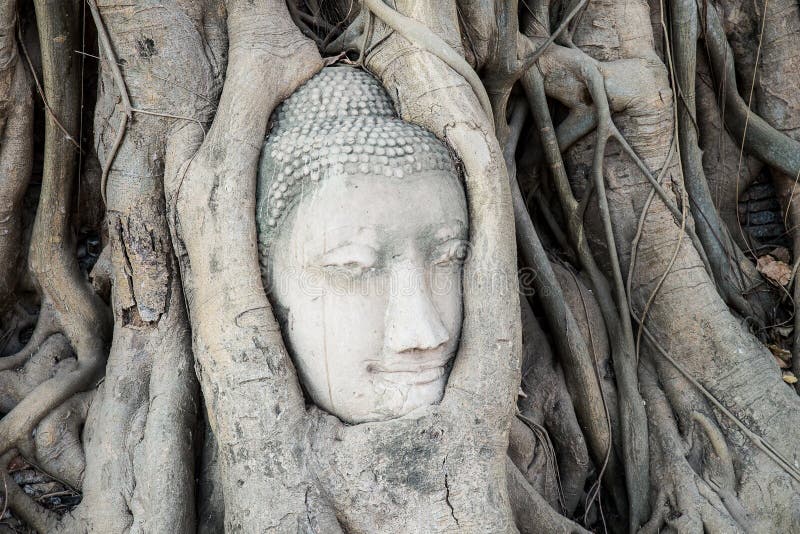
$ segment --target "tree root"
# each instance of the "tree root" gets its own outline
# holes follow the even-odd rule
[[[22,231],[22,200],[31,175],[33,156],[33,106],[27,74],[18,55],[13,31],[9,31],[5,36],[0,59],[5,68],[0,70],[0,78],[10,78],[7,84],[1,83],[7,87],[9,95],[0,90],[0,100],[4,109],[0,116],[0,267],[5,271],[0,278],[0,311],[5,311],[12,302],[11,296],[17,281],[21,253],[19,243]],[[9,9],[12,13],[0,13],[0,24],[9,24],[13,27],[15,2],[6,2],[1,10]]]
[[[692,412],[692,418],[703,431],[710,445],[706,453],[704,480],[719,498],[732,518],[747,531],[753,531],[747,513],[736,495],[736,475],[734,470],[733,459],[723,434],[713,421],[707,416],[700,412]]]
[[[800,41],[800,10],[794,2],[783,0],[777,0],[745,8],[743,15],[753,30],[758,32],[757,45],[749,49],[731,38],[730,42],[737,64],[746,63],[750,72],[743,72],[740,77],[750,79],[747,91],[747,108],[757,111],[763,119],[779,133],[794,142],[795,147],[800,146],[800,137],[797,130],[797,121],[800,115],[797,110],[798,100],[797,85],[800,80],[796,71],[797,61],[793,54],[787,54],[784,49],[795,49]],[[793,172],[778,168],[771,168],[769,174],[777,192],[783,214],[783,221],[791,238],[795,266],[791,277],[796,278],[798,252],[800,248],[800,210],[797,199],[800,168]],[[786,289],[791,291],[791,295],[785,295],[793,301],[794,311],[794,330],[792,338],[792,369],[797,377],[800,369],[800,284],[790,282]],[[750,121],[756,118],[745,117],[745,129],[743,133],[742,150],[735,151],[739,154],[737,177],[740,169],[746,169],[742,151],[749,151]],[[732,9],[724,3],[720,6],[721,14]],[[795,384],[796,391],[800,393],[800,385]]]
[[[758,448],[763,452],[791,477],[800,483],[800,471],[772,445],[754,432],[739,418],[735,415],[701,384],[661,346],[647,328],[642,325],[642,330],[645,336],[658,352],[676,368],[693,386],[697,388],[710,403],[722,413]],[[633,313],[634,319],[641,325],[640,319]]]
[[[101,345],[94,350],[78,357],[78,362],[73,370],[55,376],[36,387],[7,414],[0,421],[0,448],[8,450],[16,445],[18,440],[26,438],[46,415],[76,393],[85,390],[91,386],[101,374],[104,368],[105,360],[105,347]]]
[[[382,0],[363,0],[366,7],[378,18],[413,44],[434,55],[451,67],[469,83],[489,119],[494,116],[488,94],[481,80],[473,69],[466,61],[463,56],[459,54],[448,44],[433,32],[425,25],[401,14],[390,7]]]
[[[10,461],[16,456],[16,451],[12,450],[0,455],[0,476],[3,480],[3,488],[5,493],[4,506],[6,505],[11,509],[31,527],[41,534],[58,532],[59,520],[57,515],[36,502],[22,490],[8,473],[7,468]]]
[[[731,237],[741,249],[752,256],[750,237],[746,235],[739,219],[738,204],[740,197],[757,177],[763,167],[761,162],[751,155],[740,161],[739,155],[740,149],[726,128],[721,110],[717,103],[715,83],[705,56],[701,53],[697,59],[697,81],[696,85],[697,105],[697,126],[700,132],[699,147],[702,152],[704,172],[717,210]]]
[[[692,468],[686,459],[687,448],[680,436],[670,406],[664,394],[657,385],[653,367],[648,363],[643,363],[641,374],[642,392],[647,401],[648,418],[652,421],[654,452],[652,468],[662,482],[655,504],[654,516],[642,527],[642,533],[659,532],[662,526],[667,525],[679,532],[749,532],[749,524],[741,524],[732,516],[718,495]],[[707,418],[700,425],[707,431],[713,425]]]
[[[54,334],[47,339],[21,368],[17,369],[0,371],[0,412],[8,413],[35,388],[61,371],[68,371],[74,367],[74,355],[65,337],[59,334]]]
[[[742,147],[769,165],[790,176],[800,176],[800,143],[774,128],[752,111],[739,94],[737,87],[734,58],[715,7],[710,5],[698,9],[707,16],[701,23],[705,29],[704,37],[713,71],[718,78],[724,81],[725,123]]]
[[[588,0],[578,0],[572,7],[571,11],[562,19],[559,25],[537,49],[529,56],[524,59],[524,65],[521,71],[526,71],[534,65],[538,60],[556,40],[565,33],[573,19],[586,7]]]
[[[647,455],[646,425],[634,375],[635,359],[632,334],[628,320],[621,319],[608,283],[598,267],[585,239],[582,222],[579,217],[579,206],[571,190],[558,146],[545,98],[543,81],[539,72],[532,68],[522,79],[542,141],[567,224],[569,235],[585,271],[589,275],[609,331],[619,389],[620,419],[622,434],[623,454],[628,494],[646,499],[647,475],[646,461]],[[646,513],[646,503],[629,504],[630,520],[642,522]],[[596,97],[601,103],[605,96],[597,94],[603,88],[596,86],[603,83],[595,79],[594,85]],[[621,503],[616,496],[618,507]]]
[[[20,415],[17,407],[24,401],[29,405],[28,411],[37,410],[40,399],[37,395],[37,388],[46,382],[52,384],[44,389],[51,389],[53,383],[51,379],[74,371],[76,363],[67,340],[61,334],[53,334],[43,343],[21,369],[0,372],[0,410],[11,413],[11,419],[7,414],[0,422],[0,432],[5,431],[7,436],[18,432],[20,438],[14,443],[30,462],[35,460],[39,468],[76,489],[80,487],[85,463],[81,437],[81,431],[92,392],[76,395],[61,403],[45,400],[45,406],[54,408],[39,410],[37,415],[32,415],[28,424],[18,417],[16,425],[13,420]],[[32,443],[29,436],[34,427],[36,431]]]
[[[616,457],[612,449],[611,429],[604,396],[592,356],[571,310],[567,307],[562,290],[533,226],[513,174],[513,169],[509,169],[520,253],[526,264],[538,274],[533,281],[539,300],[548,312],[544,315],[550,323],[551,331],[556,333],[555,340],[569,387],[574,399],[577,414],[587,436],[596,465],[604,465],[611,459],[609,471],[612,493],[621,499],[625,492],[619,485]],[[513,147],[514,143],[509,143],[508,147]],[[507,154],[514,150],[508,149]]]
[[[21,367],[37,352],[50,336],[60,332],[59,326],[56,322],[56,314],[50,302],[45,298],[42,302],[36,324],[30,338],[26,343],[24,347],[15,354],[0,358],[0,371],[7,371],[16,369]]]
[[[751,316],[759,320],[764,316],[764,312],[756,312],[742,295],[745,289],[742,279],[736,275],[739,268],[736,262],[735,246],[722,223],[712,201],[702,163],[702,156],[700,151],[695,98],[696,52],[698,26],[696,0],[671,1],[673,33],[675,37],[673,45],[675,62],[671,70],[675,86],[677,113],[676,122],[684,180],[692,215],[703,249],[708,256],[720,293],[728,304],[745,316]],[[667,41],[667,55],[672,59]]]
[[[57,376],[38,386],[0,421],[0,452],[8,451],[18,439],[26,437],[47,413],[77,392],[88,388],[102,372],[105,358],[105,347],[110,319],[103,304],[84,280],[72,253],[68,220],[71,197],[75,155],[69,139],[61,134],[61,128],[67,128],[72,139],[77,137],[78,112],[78,73],[64,57],[74,57],[71,38],[76,34],[70,26],[77,20],[76,4],[51,0],[36,0],[35,5],[42,47],[44,86],[52,113],[46,123],[46,148],[39,208],[34,227],[29,261],[46,300],[52,304],[56,319],[78,355],[78,364],[74,370]],[[40,338],[48,331],[44,325]]]
[[[555,488],[548,490],[557,498],[555,503],[549,498],[551,505],[561,505],[566,515],[570,516],[574,513],[589,473],[589,459],[584,434],[586,427],[579,425],[570,395],[575,389],[567,387],[561,367],[554,359],[545,336],[526,301],[521,299],[523,334],[523,368],[522,389],[527,394],[518,401],[522,419],[529,425],[543,425],[544,436],[539,436],[538,443],[543,446],[552,438],[555,452],[545,473],[537,473],[527,465],[517,465],[530,482],[533,476],[547,477],[557,472]],[[605,455],[611,453],[609,443]]]
[[[620,424],[624,438],[623,446],[626,468],[626,478],[630,507],[629,525],[631,530],[635,530],[644,520],[649,508],[643,489],[649,487],[648,448],[644,427],[645,421],[643,405],[636,383],[636,360],[631,351],[632,332],[628,318],[629,312],[622,273],[610,215],[603,170],[606,142],[612,135],[612,123],[604,85],[598,71],[595,76],[588,76],[587,87],[598,112],[598,126],[592,166],[592,172],[603,224],[607,248],[611,263],[619,318],[626,350],[615,354],[615,364],[619,384],[620,406]]]
[[[76,67],[73,40],[77,34],[74,27],[78,20],[78,1],[37,0],[34,4],[42,49],[43,89],[49,112],[46,118],[44,164],[39,206],[34,226],[29,258],[32,270],[39,285],[43,301],[52,306],[53,317],[47,307],[32,343],[8,363],[18,365],[26,360],[33,351],[53,330],[51,319],[68,338],[77,355],[77,363],[73,369],[60,373],[36,386],[0,422],[0,453],[6,453],[19,444],[27,443],[31,433],[43,418],[74,394],[90,388],[103,372],[105,361],[105,344],[109,334],[110,318],[104,306],[83,277],[73,253],[69,216],[72,198],[75,152],[72,147],[78,137],[79,97],[79,71]],[[41,531],[50,530],[53,525],[49,519],[43,519],[39,509],[26,505],[22,499],[12,499],[12,506],[20,513],[29,515],[32,525]]]
[[[166,195],[170,202],[171,231],[178,250],[185,245],[186,255],[178,253],[183,281],[190,289],[189,307],[192,326],[194,353],[212,427],[220,445],[227,529],[261,530],[290,521],[296,527],[298,517],[306,517],[305,501],[306,491],[298,459],[286,454],[266,460],[262,451],[273,448],[275,443],[294,443],[304,414],[302,395],[262,285],[255,248],[255,176],[259,153],[265,137],[268,118],[276,105],[323,65],[315,46],[293,26],[284,1],[272,0],[262,2],[231,1],[226,4],[230,54],[225,83],[213,125],[200,150],[195,153],[197,139],[184,132],[168,147],[165,177]],[[255,497],[271,493],[275,502],[283,504],[263,514],[250,514]],[[286,473],[283,487],[268,474],[274,468]],[[267,418],[241,419],[242,410],[267,414]],[[215,258],[226,258],[224,274],[219,272]],[[274,403],[274,409],[263,411],[265,400]],[[225,150],[234,142],[241,148],[236,151]],[[264,378],[265,370],[272,370],[276,373]]]
[[[749,448],[752,443],[796,481],[800,480],[793,458],[782,455],[741,421],[742,418],[783,448],[769,406],[795,406],[779,394],[774,402],[728,397],[722,386],[737,383],[725,374],[721,353],[759,349],[741,336],[730,342],[713,325],[695,347],[715,343],[706,374],[687,356],[691,343],[679,345],[674,358],[658,344],[665,331],[672,335],[690,330],[673,315],[676,269],[697,269],[712,317],[731,327],[732,320],[710,283],[715,283],[729,305],[746,315],[737,261],[742,259],[712,208],[697,149],[697,119],[692,101],[696,20],[677,44],[675,98],[684,98],[678,133],[661,172],[650,172],[645,161],[660,160],[665,150],[666,114],[622,116],[622,124],[654,131],[652,153],[630,144],[611,120],[631,99],[662,109],[672,95],[647,67],[631,85],[618,76],[630,67],[626,60],[597,61],[573,45],[569,22],[588,5],[593,17],[604,10],[584,0],[532,2],[533,28],[548,28],[558,5],[563,17],[554,33],[518,36],[518,2],[370,0],[333,46],[360,46],[360,63],[376,74],[394,97],[404,119],[423,125],[454,147],[466,166],[471,238],[478,253],[466,265],[464,279],[482,271],[509,275],[509,287],[465,286],[464,333],[444,401],[418,416],[359,428],[308,409],[260,281],[253,222],[254,175],[269,116],[277,104],[324,63],[297,27],[324,49],[340,25],[321,23],[319,3],[306,0],[313,17],[282,0],[222,0],[202,16],[227,16],[231,52],[224,92],[213,126],[205,136],[219,87],[209,82],[207,102],[185,114],[135,109],[122,69],[133,89],[153,72],[136,70],[124,52],[125,37],[112,44],[112,9],[103,18],[94,0],[88,0],[98,30],[108,96],[122,95],[122,126],[97,137],[110,149],[103,155],[102,194],[107,203],[113,269],[97,271],[93,287],[75,265],[71,215],[78,101],[72,64],[79,0],[35,0],[42,42],[43,86],[39,88],[47,106],[43,187],[29,259],[43,305],[31,340],[16,354],[0,360],[0,407],[10,412],[0,423],[1,474],[15,453],[35,458],[45,468],[79,487],[85,466],[95,495],[75,514],[83,529],[96,517],[110,518],[114,530],[192,530],[192,429],[196,392],[184,305],[190,314],[197,374],[201,378],[211,427],[207,445],[218,442],[220,515],[200,528],[218,528],[223,513],[228,530],[378,531],[366,516],[381,506],[419,517],[429,512],[440,529],[512,531],[511,503],[521,532],[587,532],[555,511],[563,508],[570,515],[587,480],[589,453],[630,530],[757,531],[748,514]],[[527,175],[516,179],[516,147],[529,113],[525,105],[506,109],[520,75],[563,216],[542,214],[591,281],[592,296],[574,275],[552,266],[521,195]],[[546,348],[525,339],[527,353],[542,351],[533,367],[524,367],[527,396],[519,406],[531,428],[514,419],[520,318],[515,314],[514,221],[522,260],[536,270],[535,289],[558,349],[560,369]],[[735,120],[745,118],[739,136],[755,144],[748,148],[781,169],[800,161],[786,150],[799,148],[765,128],[728,93]],[[118,323],[106,383],[100,389],[86,443],[113,451],[88,466],[80,448],[81,427],[92,391],[105,366],[111,320],[98,293],[107,294],[112,278]],[[585,194],[577,201],[561,153],[589,134],[597,132]],[[11,483],[6,502],[39,531],[70,530]],[[647,196],[627,265],[632,225],[619,212],[626,187],[638,188],[632,204],[638,210]],[[428,508],[399,507],[407,481],[424,486],[431,497]],[[706,39],[731,78],[730,54],[715,22]],[[166,196],[169,221],[149,213],[136,221],[134,199],[159,203]],[[610,358],[597,331],[607,329],[619,391],[602,375]],[[618,148],[633,174],[620,187],[610,152]],[[528,336],[545,339],[526,301],[522,313]],[[0,26],[0,88],[12,46]],[[547,97],[555,97],[569,109],[556,130]],[[584,218],[603,223],[593,252]],[[126,245],[148,241],[165,262]],[[686,174],[680,178],[670,162],[679,145]],[[672,247],[659,254],[650,232],[659,231]],[[182,491],[159,500],[159,489],[180,480]],[[125,172],[151,180],[134,194]],[[683,403],[675,401],[684,380],[697,389]],[[275,505],[254,515],[259,497],[269,493]],[[686,2],[674,3],[675,15],[695,15]],[[474,503],[490,496],[497,506],[475,510]],[[108,98],[110,114],[97,113],[99,123],[120,112]],[[727,360],[748,371],[746,356]],[[389,484],[386,474],[400,472],[400,484]],[[97,503],[112,486],[113,503]],[[475,37],[464,59],[458,47]],[[0,240],[0,268],[8,255]],[[631,318],[640,324],[635,342]],[[221,72],[208,76],[214,83],[223,79]],[[0,21],[13,1],[0,7]]]
[[[194,430],[198,404],[197,386],[184,291],[191,291],[180,275],[176,254],[181,253],[181,243],[170,232],[164,174],[172,172],[167,154],[174,142],[190,132],[202,137],[219,99],[228,43],[222,18],[222,1],[197,3],[166,2],[156,8],[142,1],[122,6],[102,2],[94,19],[101,35],[101,87],[95,109],[95,140],[101,165],[107,172],[104,187],[108,243],[89,278],[102,295],[111,286],[115,325],[104,381],[99,387],[83,434],[87,453],[81,505],[72,513],[80,525],[101,524],[114,531],[186,532],[195,530]],[[121,140],[116,125],[121,111],[120,92],[132,101],[129,111],[136,119],[129,121]],[[140,59],[141,30],[155,42],[158,52],[146,61]],[[140,103],[166,112],[146,110],[132,105]]]
[[[632,286],[633,274],[635,269],[640,241],[648,213],[656,192],[655,188],[653,188],[647,198],[644,205],[639,221],[636,233],[631,245],[631,257],[626,286],[629,309],[632,309]],[[646,317],[646,312],[649,308],[659,289],[671,270],[679,250],[680,243],[682,242],[686,219],[686,207],[684,203],[684,216],[682,219],[678,242],[675,248],[675,252],[668,266],[661,277],[656,287],[651,293],[645,306],[645,312],[643,312],[643,322]],[[677,139],[674,137],[664,165],[658,178],[658,182],[662,181],[668,170],[672,161],[677,144]],[[638,327],[636,341],[636,352],[637,362],[639,359],[641,342],[642,326]]]
[[[730,237],[733,254],[731,261],[735,263],[731,270],[738,279],[738,287],[744,288],[743,295],[749,301],[756,316],[756,322],[765,325],[776,323],[775,313],[780,295],[779,291],[771,287],[757,271],[751,259],[757,256],[751,237],[743,230],[739,213],[739,199],[761,172],[763,165],[760,161],[749,155],[740,160],[738,147],[725,127],[721,111],[718,107],[711,77],[704,57],[700,54],[698,58],[697,97],[697,117],[700,133],[699,146],[701,150],[704,173],[711,189],[715,207],[725,227],[724,234]],[[776,182],[776,190],[781,187]]]
[[[95,391],[90,391],[75,395],[45,416],[36,428],[34,439],[36,466],[79,491],[82,486],[83,478],[86,462],[81,436],[84,423],[90,405],[94,397]]]
[[[588,531],[558,513],[537,493],[533,490],[514,464],[509,459],[506,464],[506,469],[508,484],[508,491],[511,499],[512,507],[516,514],[515,518],[521,534],[567,533],[572,534],[588,534]]]

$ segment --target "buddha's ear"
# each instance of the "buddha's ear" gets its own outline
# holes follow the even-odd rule
[[[521,343],[515,235],[509,183],[501,149],[493,131],[493,125],[469,83],[445,63],[429,53],[413,47],[398,33],[393,33],[379,43],[369,55],[366,65],[382,82],[392,97],[403,119],[432,131],[455,151],[463,165],[468,202],[471,254],[463,268],[464,318],[460,347],[442,405],[455,405],[474,414],[477,419],[501,420],[506,429],[514,410],[519,383]],[[417,1],[414,5],[414,17],[440,32],[439,37],[448,43],[461,43],[454,2],[439,2],[422,5]],[[409,2],[398,0],[397,8],[402,13]]]

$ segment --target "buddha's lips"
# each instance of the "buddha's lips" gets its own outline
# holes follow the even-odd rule
[[[388,382],[410,385],[421,385],[433,382],[441,378],[444,374],[446,366],[454,354],[449,354],[444,357],[440,357],[424,359],[407,358],[382,361],[373,361],[369,363],[367,368],[368,372],[379,375]]]

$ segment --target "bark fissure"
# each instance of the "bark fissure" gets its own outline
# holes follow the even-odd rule
[[[450,500],[450,488],[448,480],[447,457],[446,455],[442,463],[442,467],[444,474],[444,484],[446,492],[445,499],[450,510],[453,519],[457,525],[459,525],[459,521],[455,514],[455,510]]]

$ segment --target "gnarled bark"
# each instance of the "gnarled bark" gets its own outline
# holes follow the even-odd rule
[[[41,51],[30,45],[31,67],[41,64],[42,103],[31,98],[29,65],[17,51],[14,1],[0,6],[0,307],[10,336],[27,327],[24,306],[39,301],[39,319],[27,345],[0,361],[2,469],[11,511],[41,532],[214,532],[397,532],[584,532],[607,523],[613,531],[789,531],[798,529],[800,402],[764,346],[742,325],[741,314],[769,324],[771,300],[748,293],[759,281],[749,258],[736,249],[736,195],[763,161],[788,199],[793,199],[798,123],[796,56],[783,50],[800,37],[797,6],[788,0],[759,4],[624,1],[556,2],[291,0],[95,1],[34,0]],[[350,426],[308,404],[261,282],[255,224],[256,168],[273,109],[328,61],[319,51],[348,52],[384,84],[402,118],[430,130],[451,147],[463,165],[470,219],[471,255],[465,265],[463,334],[443,402],[394,420]],[[62,517],[29,499],[6,471],[17,453],[82,492],[82,504]],[[76,226],[103,213],[102,256],[89,276],[77,261]],[[100,68],[97,95],[83,95],[79,58],[84,22],[96,25]],[[38,153],[43,155],[42,186],[34,225],[26,230],[24,195]],[[81,105],[93,106],[95,146],[79,157]],[[29,261],[38,296],[29,294],[19,243],[28,230],[32,232]],[[519,303],[517,266],[533,269],[535,294]],[[74,213],[80,185],[80,199],[104,199],[90,217]],[[34,105],[44,118],[44,144],[36,143]],[[96,152],[100,167],[76,168]],[[79,181],[81,171],[102,176]],[[577,262],[565,268],[554,257]]]

